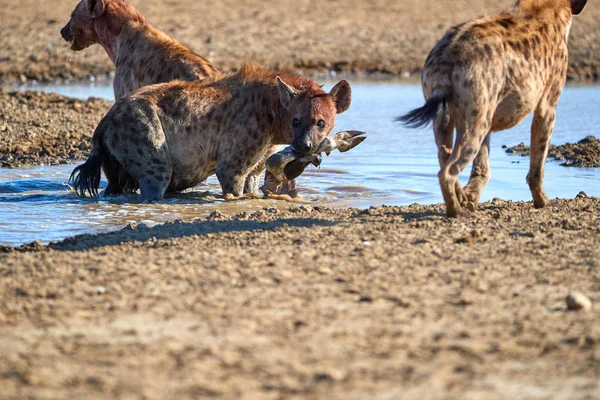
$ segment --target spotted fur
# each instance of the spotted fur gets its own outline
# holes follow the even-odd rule
[[[306,153],[315,152],[317,145],[333,130],[336,114],[347,111],[351,102],[351,91],[347,81],[341,81],[327,94],[316,82],[298,76],[246,65],[238,73],[201,82],[178,81],[146,87],[118,100],[98,126],[92,139],[92,154],[86,163],[74,170],[71,180],[78,192],[96,193],[101,169],[105,172],[109,185],[104,192],[109,195],[139,188],[145,200],[158,200],[167,192],[179,191],[197,185],[215,172],[225,195],[240,196],[244,191],[246,177],[262,165],[274,146],[293,143],[296,148]]]
[[[568,39],[573,15],[580,14],[588,0],[520,0],[511,8],[501,13],[470,21],[450,29],[429,54],[422,75],[422,84],[426,100],[426,105],[399,118],[410,127],[418,127],[433,123],[440,167],[439,178],[448,216],[455,217],[466,212],[475,210],[483,189],[490,177],[489,159],[490,133],[516,126],[533,110],[534,119],[531,131],[531,164],[527,179],[537,208],[545,207],[549,202],[542,185],[545,161],[556,117],[556,109],[566,78],[568,62]],[[458,182],[458,176],[472,161],[473,167],[469,182],[463,191]],[[456,127],[456,143],[453,142]]]
[[[141,87],[153,84],[169,82],[173,80],[200,80],[218,73],[216,69],[206,60],[185,46],[155,28],[126,0],[81,0],[74,10],[69,21],[61,31],[62,38],[71,44],[72,51],[80,51],[98,43],[104,48],[116,67],[113,85],[116,100]]]

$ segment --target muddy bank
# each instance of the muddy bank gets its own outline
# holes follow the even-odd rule
[[[548,209],[535,211],[530,203],[496,201],[484,204],[475,218],[452,221],[443,217],[441,206],[380,207],[364,210],[298,209],[282,212],[271,210],[233,216],[214,215],[210,220],[186,221],[150,228],[129,228],[113,234],[79,237],[20,253],[0,254],[0,385],[3,399],[40,398],[141,398],[301,399],[544,398],[571,399],[595,398],[600,391],[600,326],[597,322],[600,302],[600,200],[582,196],[575,200],[554,200]],[[565,298],[571,291],[581,291],[595,303],[592,312],[568,312]]]
[[[549,158],[557,161],[562,161],[561,166],[587,168],[596,168],[600,167],[600,140],[593,136],[588,136],[577,143],[568,143],[560,146],[550,145],[548,155]],[[518,154],[525,157],[530,155],[530,148],[522,142],[519,145],[507,148],[506,152],[510,154]]]
[[[39,92],[9,92],[0,90],[0,166],[5,167],[17,167],[23,165],[57,165],[87,158],[91,147],[91,139],[93,132],[101,118],[109,109],[111,103],[100,99],[78,100],[54,94],[47,94]]]
[[[500,11],[515,1],[474,0],[462,1],[407,0],[399,2],[392,0],[363,1],[359,0],[331,1],[306,0],[301,2],[289,0],[280,1],[226,0],[220,2],[132,0],[155,26],[189,46],[225,71],[237,69],[242,61],[312,72],[327,72],[331,71],[399,76],[417,75],[430,49],[450,26],[472,18]],[[0,82],[82,80],[110,75],[114,68],[102,49],[97,47],[81,53],[72,53],[60,37],[59,31],[66,22],[77,1],[48,2],[0,0],[2,19],[0,26]],[[597,79],[600,68],[600,31],[596,28],[600,16],[600,8],[591,3],[581,17],[577,18],[572,28],[569,77],[580,79]]]

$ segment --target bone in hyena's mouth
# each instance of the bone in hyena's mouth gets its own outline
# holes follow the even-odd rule
[[[341,131],[330,137],[325,138],[314,153],[306,155],[301,154],[295,151],[292,146],[287,147],[281,151],[268,158],[266,163],[267,173],[265,177],[265,184],[261,189],[266,195],[271,194],[288,194],[286,191],[286,183],[292,181],[303,173],[307,166],[311,164],[316,167],[320,166],[322,159],[321,153],[328,155],[335,150],[342,152],[346,152],[363,142],[366,138],[366,133],[359,131]]]

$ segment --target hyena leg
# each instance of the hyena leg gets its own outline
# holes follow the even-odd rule
[[[108,181],[108,185],[104,191],[104,196],[110,196],[122,194],[124,187],[121,183],[119,178],[121,174],[120,172],[121,168],[119,163],[111,154],[103,161],[102,165],[102,169]]]
[[[103,163],[102,168],[108,182],[108,186],[104,191],[104,196],[110,196],[119,195],[126,191],[134,191],[138,189],[138,183],[123,167],[116,158],[111,155],[110,154]]]
[[[543,186],[544,168],[550,142],[555,124],[556,116],[556,105],[559,96],[555,96],[556,101],[549,101],[546,95],[535,110],[531,133],[530,160],[530,168],[527,177],[527,182],[533,195],[534,205],[537,208],[542,208],[548,205],[549,201],[545,193]]]
[[[257,164],[248,175],[245,182],[244,189],[244,194],[259,193],[260,185],[260,179],[261,175],[265,172],[266,168],[266,161],[270,156],[278,151],[279,146],[272,146],[261,160]]]
[[[144,104],[136,104],[139,108],[145,112],[147,119],[143,121],[131,118],[129,124],[120,125],[107,134],[106,143],[108,151],[113,156],[124,171],[119,171],[119,179],[123,180],[121,184],[127,188],[140,188],[142,200],[155,201],[162,198],[168,187],[172,176],[173,168],[166,142],[166,138],[159,119],[151,109],[145,111]]]
[[[434,121],[434,134],[436,143],[438,150],[438,157],[440,168],[444,168],[452,152],[454,137],[454,133],[455,125],[453,112],[448,109],[445,113],[438,115]],[[461,204],[465,202],[466,198],[458,180],[455,185],[455,189],[458,199]]]
[[[453,151],[445,166],[441,170],[438,175],[447,210],[448,217],[456,217],[466,212],[461,206],[456,189],[459,175],[475,158],[489,130],[481,128],[482,123],[478,122],[466,128],[459,126],[457,130],[457,136]]]
[[[482,144],[476,157],[473,163],[473,167],[469,181],[464,190],[468,200],[466,204],[463,204],[475,211],[477,204],[478,204],[483,190],[489,180],[491,173],[489,163],[491,133],[488,133]]]
[[[236,197],[240,197],[244,192],[244,187],[246,182],[246,178],[248,174],[247,169],[242,166],[236,161],[229,158],[219,160],[217,167],[216,174],[222,188],[223,195],[231,194]]]
[[[144,159],[149,161],[144,164],[135,163],[134,174],[137,178],[139,184],[140,192],[142,199],[146,201],[156,201],[162,199],[169,186],[173,171],[173,167],[167,150],[163,148],[157,149],[150,147],[143,147]]]

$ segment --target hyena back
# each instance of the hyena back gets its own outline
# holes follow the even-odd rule
[[[144,200],[159,200],[167,192],[179,191],[197,185],[215,172],[225,195],[240,196],[244,191],[246,177],[262,165],[274,146],[291,143],[299,151],[311,153],[333,129],[336,115],[348,110],[351,100],[351,91],[347,81],[341,81],[327,94],[316,82],[290,74],[280,74],[281,79],[273,71],[245,65],[238,73],[208,82],[188,82],[178,81],[143,88],[119,100],[98,125],[92,140],[92,153],[87,162],[74,170],[71,179],[77,192],[97,194],[101,168],[108,179],[107,196],[139,188]]]
[[[399,118],[410,127],[420,127],[432,122],[437,146],[440,166],[439,179],[448,215],[452,217],[475,210],[483,189],[490,177],[489,159],[490,133],[513,127],[522,121],[531,111],[535,111],[531,134],[531,164],[527,178],[533,197],[535,207],[540,208],[549,204],[542,185],[544,165],[556,117],[556,109],[566,78],[568,63],[568,38],[573,15],[580,14],[588,0],[520,0],[510,9],[502,13],[474,20],[451,28],[430,53],[422,74],[422,84],[426,102],[425,106]],[[463,191],[458,182],[458,176],[472,161],[473,167],[469,182]],[[454,128],[456,128],[456,140],[454,144]]]

